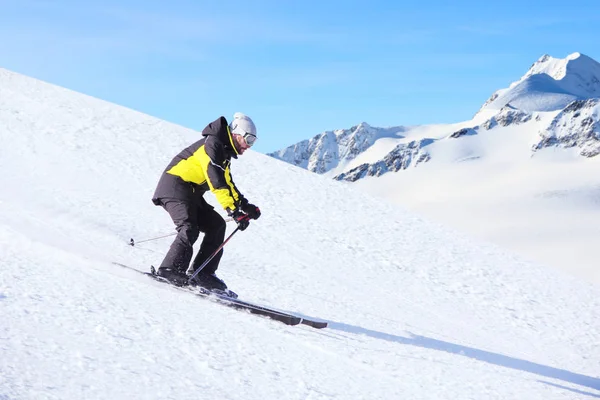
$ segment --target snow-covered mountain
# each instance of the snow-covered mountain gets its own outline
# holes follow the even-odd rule
[[[150,201],[157,179],[171,156],[199,137],[199,133],[124,108],[0,69],[0,298],[0,400],[159,399],[447,399],[587,399],[600,396],[600,353],[597,345],[600,332],[600,292],[597,287],[541,265],[524,261],[497,247],[475,240],[359,191],[350,185],[325,178],[250,150],[231,166],[239,189],[262,209],[263,216],[228,242],[218,274],[245,299],[327,320],[330,326],[321,332],[304,326],[292,327],[214,304],[111,264],[116,261],[144,271],[161,260],[171,243],[170,237],[141,242],[174,231],[168,215]],[[128,245],[130,236],[139,241],[135,248]]]
[[[431,138],[412,141],[406,144],[399,144],[381,160],[371,164],[365,163],[351,169],[347,172],[341,173],[335,176],[335,179],[340,180],[355,181],[366,176],[379,176],[388,172],[395,172],[409,167],[418,165],[420,163],[429,161],[430,155],[424,148],[434,142]]]
[[[312,151],[306,145],[301,153],[293,146],[270,155],[285,161],[354,185],[481,238],[492,241],[533,259],[580,275],[600,284],[600,272],[593,249],[600,237],[600,230],[593,227],[600,225],[599,194],[600,174],[600,64],[585,55],[576,52],[561,60],[545,55],[535,62],[525,75],[507,88],[496,91],[471,120],[448,124],[414,126],[392,129],[397,135],[370,135],[361,153],[353,153],[351,160],[335,156],[338,143],[331,139],[326,167],[316,169],[309,166],[323,165],[320,153]],[[305,143],[316,143],[320,135]],[[384,129],[371,127],[371,132]],[[523,233],[515,236],[515,229]]]
[[[333,170],[342,168],[352,161],[360,154],[371,147],[377,141],[384,138],[401,138],[405,127],[378,128],[372,127],[364,122],[351,128],[325,132],[321,134],[269,155],[313,172],[323,174]]]
[[[558,146],[568,148],[574,147],[580,149],[580,154],[587,157],[594,157],[600,154],[600,98],[595,98],[584,100],[576,100],[570,103],[554,117],[549,125],[539,133],[539,141],[534,145],[533,149],[537,151],[547,147]]]
[[[513,83],[507,88],[496,91],[485,103],[480,111],[491,110],[500,110],[509,103],[516,108],[527,112],[544,111],[554,111],[562,109],[575,100],[583,100],[591,98],[600,97],[600,64],[594,60],[580,53],[574,53],[563,59],[558,59],[545,55],[535,62],[521,79]]]
[[[364,123],[346,130],[329,131],[281,150],[268,154],[274,157],[317,173],[330,175],[339,180],[355,181],[368,176],[379,176],[387,172],[396,172],[431,160],[429,149],[433,143],[512,125],[525,124],[533,142],[530,148],[532,153],[549,146],[576,147],[582,156],[593,157],[600,153],[600,128],[598,112],[598,99],[600,95],[600,64],[592,59],[579,53],[574,53],[563,59],[556,59],[546,55],[542,56],[521,79],[511,84],[509,88],[498,90],[485,103],[472,120],[457,124],[448,124],[445,129],[436,126],[437,137],[414,138],[415,131],[422,131],[424,127],[410,127],[376,128]],[[385,141],[387,148],[384,153],[378,143]],[[367,158],[366,162],[356,162]],[[549,115],[553,118],[543,118]]]

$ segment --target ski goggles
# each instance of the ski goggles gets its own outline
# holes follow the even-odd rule
[[[245,142],[249,147],[253,146],[257,138],[255,135],[249,133],[245,133],[243,136],[243,138]]]

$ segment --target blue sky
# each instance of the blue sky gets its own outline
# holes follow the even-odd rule
[[[347,128],[364,121],[374,126],[408,125],[458,122],[470,118],[493,92],[519,79],[543,53],[559,58],[578,51],[600,61],[597,26],[600,22],[600,1],[582,1],[575,8],[564,1],[547,1],[536,7],[510,0],[501,2],[459,1],[449,5],[447,1],[413,2],[389,1],[180,1],[60,1],[0,0],[0,67],[44,80],[198,130],[220,115],[230,116],[239,110],[255,119],[260,137],[255,149],[261,152],[273,151],[328,130]]]

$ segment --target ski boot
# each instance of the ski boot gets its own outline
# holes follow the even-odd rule
[[[160,267],[156,272],[156,275],[164,279],[177,286],[186,286],[188,283],[188,276],[183,272],[173,268]]]

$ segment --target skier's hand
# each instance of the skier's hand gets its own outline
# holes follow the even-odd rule
[[[243,212],[238,208],[234,210],[229,212],[230,217],[232,217],[237,224],[239,229],[242,231],[246,229],[249,225],[250,217],[249,215]]]
[[[255,220],[259,218],[261,216],[261,212],[259,208],[255,205],[248,203],[246,204],[241,206],[242,211],[246,213],[250,218]]]

